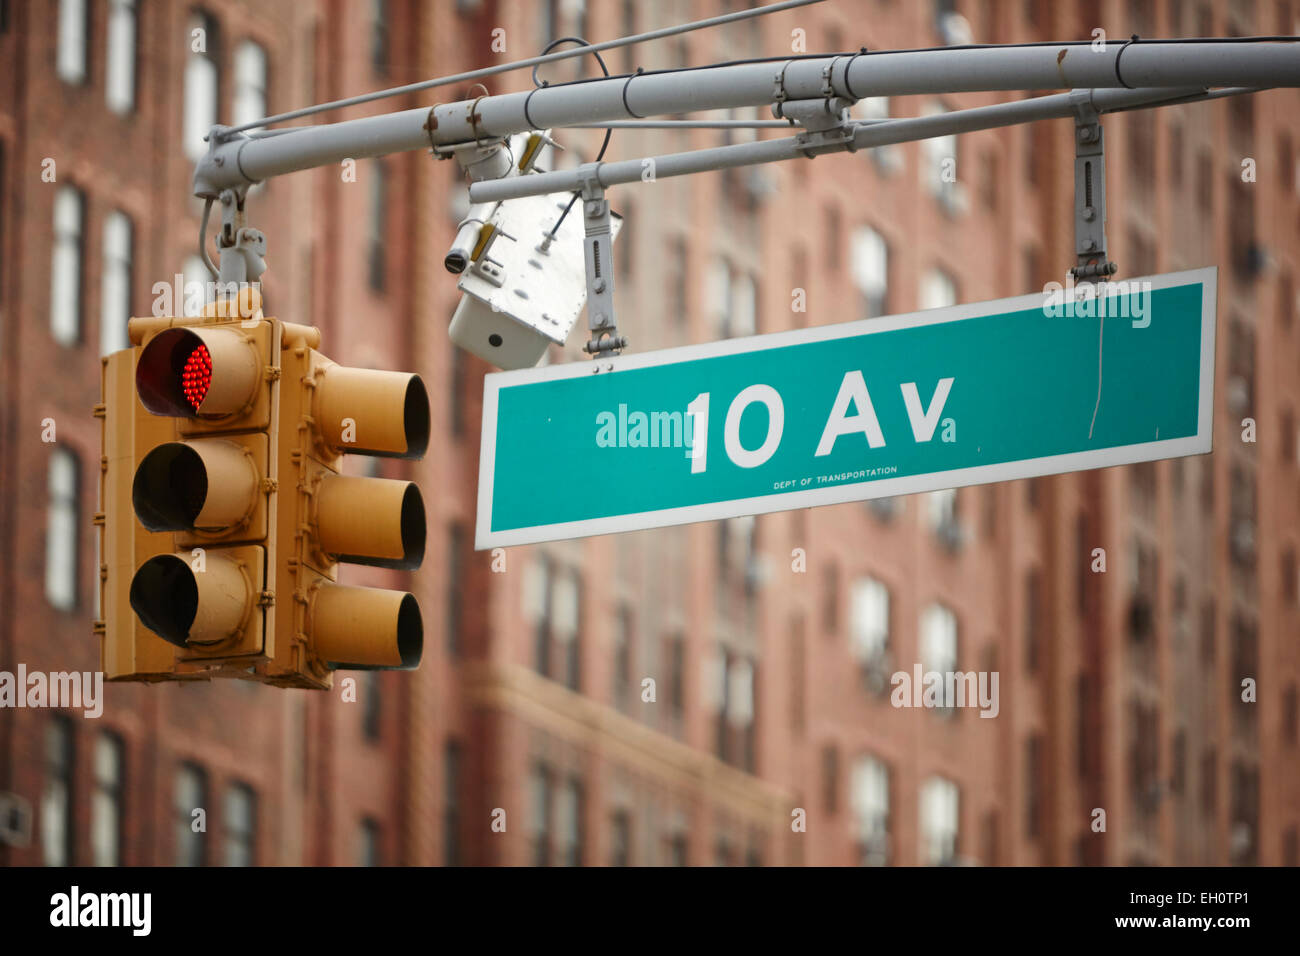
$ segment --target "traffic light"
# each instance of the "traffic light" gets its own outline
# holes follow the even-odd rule
[[[345,367],[333,362],[301,339],[287,343],[282,358],[278,465],[282,486],[277,536],[286,549],[278,567],[277,592],[294,600],[279,602],[285,636],[265,671],[272,682],[327,687],[333,669],[409,668],[418,665],[422,651],[422,621],[418,604],[411,593],[336,584],[340,561],[410,571],[422,563],[426,533],[424,502],[417,486],[408,481],[340,475],[343,454],[420,459],[428,446],[430,421],[428,399],[422,380],[414,374]]]
[[[422,628],[419,607],[410,593],[336,584],[339,561],[410,570],[420,565],[426,541],[423,497],[412,482],[339,475],[343,453],[419,458],[428,446],[428,397],[417,375],[343,367],[320,355],[318,330],[263,317],[255,291],[195,319],[132,319],[132,347],[104,359],[102,404],[95,411],[103,420],[100,530],[102,619],[97,623],[106,677],[111,680],[176,680],[231,676],[289,686],[329,688],[335,668],[415,667],[422,653]]]

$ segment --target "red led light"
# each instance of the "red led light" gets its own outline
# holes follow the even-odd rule
[[[205,398],[211,382],[212,374],[211,356],[205,345],[199,344],[189,356],[182,371],[181,384],[186,399],[195,412],[197,412]]]

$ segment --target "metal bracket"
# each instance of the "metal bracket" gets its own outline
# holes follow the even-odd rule
[[[1069,273],[1077,279],[1105,279],[1117,272],[1118,266],[1107,258],[1104,134],[1100,122],[1100,114],[1092,103],[1091,90],[1071,90],[1070,100],[1075,110],[1075,185],[1074,211],[1076,260]]]
[[[266,269],[265,259],[267,248],[266,237],[261,231],[245,226],[244,199],[233,190],[224,190],[220,197],[222,212],[222,227],[217,242],[220,260],[218,281],[222,290],[236,289],[245,284],[256,283]]]
[[[581,184],[581,197],[584,208],[584,257],[586,270],[588,323],[591,336],[583,350],[596,358],[621,352],[627,345],[627,339],[617,334],[614,304],[614,274],[612,248],[612,223],[610,210],[603,186],[599,180],[600,162],[582,165],[578,171]]]

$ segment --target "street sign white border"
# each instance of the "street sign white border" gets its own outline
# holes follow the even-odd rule
[[[594,362],[582,362],[487,374],[484,385],[475,549],[479,550],[637,530],[856,501],[1107,467],[1212,451],[1217,266],[1172,273],[1128,279],[1128,283],[1149,283],[1152,291],[1200,282],[1204,284],[1201,330],[1198,430],[1195,436],[842,485],[493,532],[489,530],[493,497],[498,398],[501,388],[685,362],[693,360],[942,323],[1043,307],[1045,292],[1009,298],[647,352],[621,355]],[[581,481],[575,479],[571,494],[581,494]]]

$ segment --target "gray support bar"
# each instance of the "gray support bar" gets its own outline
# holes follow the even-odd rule
[[[1211,43],[1176,42],[1109,44],[1105,51],[1094,51],[1088,43],[871,53],[743,64],[611,78],[561,85],[320,126],[251,139],[215,129],[209,153],[198,162],[194,194],[205,197],[288,172],[400,151],[498,138],[529,129],[766,105],[777,100],[824,99],[828,93],[853,101],[867,96],[1025,89],[1115,88],[1300,87],[1300,44],[1225,40]]]
[[[1065,93],[941,114],[864,124],[853,124],[852,149],[869,148],[1020,123],[1074,115],[1073,94]],[[636,159],[598,164],[597,179],[603,187],[640,181],[647,169],[651,169],[655,179],[790,159],[847,149],[848,145],[817,145],[800,136],[659,156],[650,160]],[[572,169],[470,184],[470,197],[472,202],[493,202],[527,196],[580,190],[591,174],[586,166]],[[1202,90],[1188,89],[1091,90],[1091,102],[1100,112],[1173,101],[1184,102],[1204,95]]]

